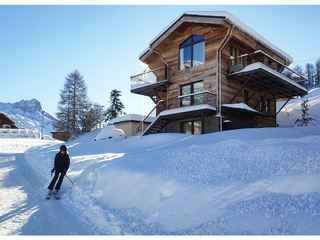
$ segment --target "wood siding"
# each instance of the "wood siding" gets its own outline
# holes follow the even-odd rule
[[[181,86],[199,81],[203,81],[203,90],[208,90],[216,95],[205,94],[204,99],[204,103],[212,106],[218,108],[218,91],[219,87],[218,70],[218,51],[226,37],[231,26],[225,22],[220,25],[214,25],[185,22],[158,45],[154,49],[159,52],[163,60],[156,53],[152,53],[143,61],[150,66],[151,70],[166,66],[164,60],[169,66],[168,78],[170,85],[162,89],[158,89],[154,98],[155,102],[160,101],[159,97],[164,101],[164,105],[160,104],[157,108],[157,115],[163,110],[176,108],[180,108],[180,99],[177,97],[181,95]],[[230,62],[230,51],[233,46],[236,50],[236,56],[238,57],[240,53],[247,54],[251,54],[258,50],[262,51],[274,58],[283,64],[287,64],[285,60],[269,49],[237,29],[232,32],[232,37],[227,43],[221,53],[221,104],[229,104],[232,99],[243,85],[246,80],[246,77],[238,78],[228,78]],[[199,66],[183,70],[179,70],[179,45],[192,35],[200,35],[205,37],[205,61],[204,65]],[[221,113],[229,120],[254,126],[259,126],[272,127],[276,126],[276,117],[256,116],[234,113],[229,110],[225,110]],[[267,92],[267,88],[262,88],[253,95],[248,104],[252,109]],[[248,85],[236,96],[232,103],[240,103],[244,102],[244,91],[248,91],[249,98],[255,90],[252,85]],[[276,99],[271,100],[267,113],[265,109],[263,112],[272,115],[276,115]],[[218,122],[214,119],[209,121],[206,125],[207,132],[216,131]],[[265,99],[272,99],[274,93],[270,92]],[[173,122],[170,125],[177,129],[179,124]],[[259,112],[260,104],[255,109]],[[212,115],[205,119],[211,119]],[[213,122],[216,126],[210,126]],[[274,69],[280,71],[283,69]],[[255,60],[263,62],[263,60]],[[260,84],[257,81],[256,85]]]

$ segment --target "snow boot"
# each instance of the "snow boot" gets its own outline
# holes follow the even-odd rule
[[[58,195],[59,191],[57,190],[54,191],[54,196],[58,201],[60,198]]]
[[[47,194],[46,199],[48,199],[49,200],[52,192],[49,188]]]

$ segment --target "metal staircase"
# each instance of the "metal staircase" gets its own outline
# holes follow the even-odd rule
[[[165,128],[168,122],[168,121],[164,119],[161,117],[157,118],[143,133],[142,136],[148,135],[150,134],[154,134],[162,132],[162,129]]]

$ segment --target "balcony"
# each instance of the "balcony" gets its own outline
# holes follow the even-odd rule
[[[144,72],[144,73],[129,77],[131,78],[131,92],[143,95],[150,96],[150,91],[152,92],[153,90],[158,88],[168,83],[168,68],[166,67],[162,67],[153,70]]]
[[[242,86],[232,99],[230,103],[234,101],[237,96],[245,87],[253,90],[252,96],[261,92],[271,93],[277,99],[290,99],[294,97],[303,96],[307,94],[307,91],[303,84],[307,80],[305,77],[289,68],[275,59],[260,50],[250,54],[245,54],[237,58],[229,60],[229,73],[226,78],[241,82]]]
[[[229,74],[232,74],[238,72],[242,70],[249,65],[255,63],[259,62],[279,73],[280,73],[291,80],[300,84],[308,80],[307,78],[289,68],[272,57],[260,50],[257,51],[251,54],[245,54],[234,59],[229,60],[228,64],[229,68]]]

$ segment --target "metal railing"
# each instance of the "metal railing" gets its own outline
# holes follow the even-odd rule
[[[216,94],[207,90],[204,90],[204,91],[178,96],[177,99],[179,99],[180,103],[180,106],[187,106],[191,105],[192,99],[191,101],[192,96],[193,98],[197,97],[199,102],[198,105],[201,104],[207,104],[211,106],[216,107]],[[193,102],[197,101],[194,98]],[[184,104],[183,105],[183,100],[186,103]]]
[[[156,108],[159,104],[163,102],[163,100],[160,100],[149,113],[138,125],[136,128],[136,133],[143,132],[143,130],[144,132],[143,127],[141,127],[144,122],[151,114]]]
[[[162,67],[149,71],[147,71],[141,74],[135,75],[130,77],[131,79],[131,88],[139,87],[140,85],[145,84],[150,84],[155,83],[161,81],[168,80],[168,68],[166,67]]]
[[[254,63],[259,62],[260,62],[274,70],[282,74],[292,80],[298,83],[308,81],[308,79],[302,75],[296,72],[280,62],[269,55],[260,50],[250,54],[244,54],[236,58],[228,60],[229,72],[229,74],[240,71],[247,66]]]

